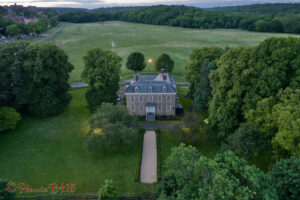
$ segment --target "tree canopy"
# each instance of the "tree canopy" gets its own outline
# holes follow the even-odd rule
[[[35,43],[28,46],[26,50],[27,57],[25,63],[24,62],[25,73],[27,77],[26,84],[27,89],[26,94],[27,100],[28,98],[27,110],[29,113],[40,116],[45,116],[62,112],[64,108],[68,105],[71,99],[71,95],[67,92],[70,88],[70,84],[68,83],[69,75],[73,68],[73,65],[68,61],[68,57],[65,52],[52,43]]]
[[[167,73],[168,72],[172,72],[174,67],[174,62],[170,57],[168,54],[164,53],[158,57],[155,63],[155,69],[158,71],[162,70],[160,69],[165,69]]]
[[[89,133],[90,135],[86,143],[86,146],[89,151],[94,154],[98,154],[104,151],[115,151],[133,146],[136,144],[138,136],[137,132],[134,128],[136,120],[135,116],[130,114],[125,106],[115,106],[111,104],[103,103],[91,117],[89,121],[90,130]]]
[[[134,72],[143,71],[143,70],[146,66],[145,59],[143,54],[139,52],[134,52],[130,54],[127,59],[126,65],[128,69],[134,71]]]
[[[246,116],[250,123],[252,123],[255,128],[261,131],[261,132],[265,137],[270,139],[275,149],[279,148],[287,151],[292,154],[296,154],[300,155],[300,94],[300,90],[298,89],[293,90],[289,88],[284,90],[280,90],[276,97],[270,97],[262,100],[258,102],[256,108],[249,111]]]
[[[201,78],[205,79],[205,77],[202,77],[201,71],[203,73],[209,73],[208,67],[207,65],[205,71],[202,70],[204,66],[205,62],[206,59],[208,61],[206,62],[211,62],[213,66],[216,66],[216,63],[219,58],[224,52],[225,51],[218,47],[202,47],[204,48],[197,49],[193,49],[192,53],[190,55],[189,62],[185,69],[184,76],[186,81],[187,80],[190,84],[190,92],[192,97],[197,89],[200,79]]]
[[[166,166],[167,172],[164,176],[160,186],[160,195],[159,199],[163,200],[172,199],[184,199],[188,200],[193,199],[250,199],[278,199],[275,189],[271,186],[271,178],[254,166],[248,165],[246,161],[236,156],[233,152],[229,151],[216,155],[214,159],[209,159],[204,156],[200,156],[197,150],[192,147],[186,147],[183,145],[178,146],[180,147],[173,148],[171,153],[166,162]]]
[[[273,185],[276,189],[280,200],[295,200],[299,199],[300,193],[300,168],[299,170],[300,162],[300,157],[298,156],[292,156],[291,158],[283,159],[282,159],[274,165],[273,165],[272,169],[270,173],[272,180]]]
[[[89,86],[86,96],[87,101],[88,105],[88,109],[92,112],[96,111],[97,107],[99,107],[103,102],[112,103],[116,103],[117,97],[117,93],[119,89],[119,84],[121,67],[121,63],[122,59],[115,53],[110,51],[104,51],[99,48],[95,48],[88,51],[87,52],[83,59],[85,66],[82,76],[83,80],[87,82]]]

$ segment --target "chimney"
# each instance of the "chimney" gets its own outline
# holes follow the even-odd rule
[[[139,77],[137,73],[136,76],[136,81],[139,81]]]
[[[165,74],[165,69],[163,67],[161,70],[161,74]]]
[[[166,79],[167,81],[167,75],[165,74],[162,75],[163,77],[164,82]]]

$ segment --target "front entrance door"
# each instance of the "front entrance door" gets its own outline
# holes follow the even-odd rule
[[[149,121],[155,121],[155,104],[153,103],[147,103],[146,106],[146,120]]]

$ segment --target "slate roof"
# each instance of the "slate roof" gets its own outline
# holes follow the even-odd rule
[[[138,81],[132,81],[131,84],[127,87],[126,92],[127,93],[176,93],[176,88],[174,79],[172,76],[168,76],[169,79],[166,81],[159,79],[157,81],[157,79],[159,75],[139,75]],[[152,92],[150,92],[150,87],[152,88]],[[166,90],[166,91],[163,90],[165,86]],[[136,87],[138,90],[138,92],[136,92]]]

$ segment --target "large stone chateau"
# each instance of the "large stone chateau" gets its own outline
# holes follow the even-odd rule
[[[151,121],[155,120],[155,116],[175,116],[176,112],[176,107],[179,106],[177,93],[176,88],[176,84],[174,78],[168,74],[162,69],[159,75],[140,75],[136,74],[131,82],[127,88],[125,92],[126,98],[126,106],[131,112],[136,114],[140,116],[145,116],[147,121]]]

